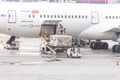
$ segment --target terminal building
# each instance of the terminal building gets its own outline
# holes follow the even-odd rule
[[[51,2],[64,3],[84,3],[97,4],[113,4],[120,3],[120,0],[3,0],[1,1],[14,2]]]

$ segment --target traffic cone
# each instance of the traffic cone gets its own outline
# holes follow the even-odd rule
[[[0,39],[0,44],[3,43],[2,39],[1,41]]]
[[[117,59],[116,64],[117,65],[119,65],[119,61]]]
[[[2,39],[1,42],[2,43],[3,43]]]

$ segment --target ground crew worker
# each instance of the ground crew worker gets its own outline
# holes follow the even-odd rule
[[[63,27],[60,23],[60,33],[62,36],[63,31]]]
[[[60,31],[61,35],[63,35],[64,29],[63,31],[63,27],[59,29],[61,30]]]
[[[64,27],[63,29],[63,27],[60,23],[60,33],[61,35],[65,35],[66,32]]]
[[[42,29],[41,36],[44,38],[46,38],[46,29]]]
[[[63,35],[67,34],[66,33],[66,29],[64,27],[63,29]]]

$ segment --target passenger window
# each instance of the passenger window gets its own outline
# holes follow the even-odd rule
[[[82,19],[84,19],[84,16],[82,16]]]
[[[73,14],[72,17],[73,18],[74,18]]]
[[[46,15],[44,15],[44,18],[46,18]]]
[[[63,18],[63,15],[61,15],[61,18]]]
[[[115,18],[113,15],[113,20]]]
[[[47,18],[49,18],[49,15],[47,15]]]
[[[70,15],[68,15],[68,18],[70,18]]]
[[[87,15],[85,17],[87,20]]]
[[[118,19],[118,16],[116,16],[116,19]]]
[[[66,18],[67,18],[66,14],[65,17]]]
[[[75,18],[77,18],[77,15],[75,15]]]
[[[58,18],[60,18],[60,15],[58,15]]]
[[[42,15],[40,15],[40,18],[42,18]]]
[[[111,19],[111,16],[109,16],[109,19]]]
[[[56,15],[54,15],[54,18],[56,18]]]
[[[32,15],[27,16],[30,18],[31,16]]]
[[[51,18],[53,18],[53,15],[51,15]]]
[[[106,16],[106,19],[108,19],[108,16]]]
[[[36,15],[33,15],[33,19],[35,16]]]

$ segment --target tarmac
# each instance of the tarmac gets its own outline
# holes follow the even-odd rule
[[[41,58],[39,50],[39,39],[28,39],[22,38],[21,40],[20,38],[21,45],[20,49],[18,51],[16,50],[7,50],[3,48],[4,42],[1,44],[0,45],[0,80],[120,80],[120,54],[118,53],[113,53],[111,50],[111,46],[116,43],[109,41],[107,42],[110,44],[110,48],[107,50],[92,50],[87,46],[83,48],[81,48],[81,52],[82,56],[81,58],[69,58],[58,56],[58,58],[54,61],[45,61]]]

